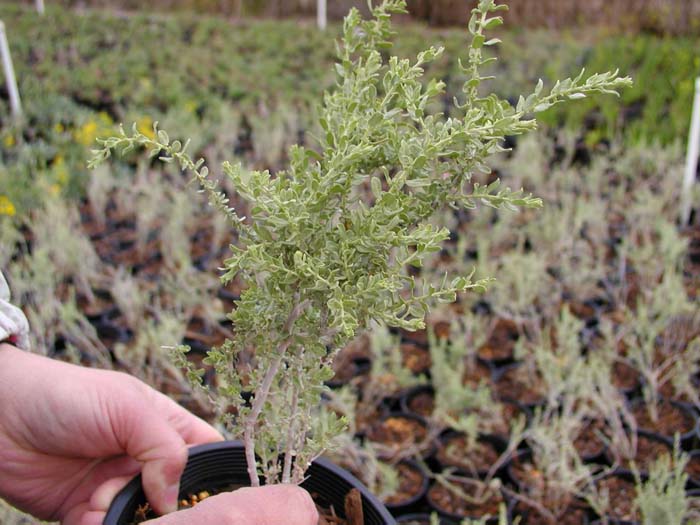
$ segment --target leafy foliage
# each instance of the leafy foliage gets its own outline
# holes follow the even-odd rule
[[[496,208],[540,207],[541,200],[495,183],[483,186],[471,180],[474,173],[489,173],[488,157],[503,150],[503,137],[536,129],[532,115],[564,100],[581,98],[594,93],[613,93],[631,81],[609,73],[564,80],[545,95],[542,82],[514,107],[494,95],[480,96],[481,67],[491,61],[482,57],[482,48],[498,42],[484,39],[484,32],[503,22],[491,13],[506,9],[492,0],[482,0],[474,11],[469,27],[473,37],[466,66],[465,101],[457,106],[461,114],[447,118],[426,112],[429,102],[442,95],[445,85],[438,80],[422,83],[423,65],[439,58],[444,49],[432,47],[418,54],[416,61],[381,55],[392,35],[389,16],[405,11],[404,0],[387,0],[373,9],[373,19],[363,20],[355,9],[345,19],[342,43],[338,45],[337,89],[325,95],[319,119],[322,130],[316,151],[297,145],[289,150],[289,167],[273,176],[269,171],[245,171],[241,166],[225,162],[223,169],[238,194],[250,204],[250,218],[241,218],[229,205],[229,199],[209,177],[203,159],[194,162],[186,153],[187,147],[156,128],[152,137],[136,129],[102,140],[103,148],[95,151],[92,166],[108,158],[113,150],[127,151],[146,146],[152,155],[191,171],[215,207],[222,211],[239,233],[239,245],[232,246],[232,255],[224,262],[224,283],[238,276],[247,286],[230,317],[237,329],[233,341],[209,353],[208,361],[224,379],[226,387],[219,392],[238,415],[231,429],[245,441],[251,484],[259,482],[254,451],[261,459],[267,480],[299,481],[311,460],[323,451],[340,427],[339,422],[313,429],[313,413],[323,390],[323,382],[332,376],[331,363],[334,353],[372,320],[411,330],[422,328],[431,302],[453,302],[458,292],[484,290],[489,280],[472,281],[471,275],[442,280],[441,284],[421,283],[405,271],[407,264],[420,267],[428,254],[438,251],[450,232],[429,222],[436,212],[446,206],[472,209],[479,203]],[[246,347],[255,347],[255,362],[246,378],[232,376],[232,364]],[[254,393],[251,405],[244,403],[241,392],[249,387]],[[285,457],[281,470],[278,456]]]

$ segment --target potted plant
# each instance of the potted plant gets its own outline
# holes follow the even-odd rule
[[[594,93],[614,93],[631,82],[613,72],[564,80],[545,93],[541,80],[531,95],[520,98],[515,106],[493,95],[481,96],[482,67],[496,59],[483,57],[483,49],[498,44],[499,39],[487,39],[484,32],[503,23],[497,12],[508,9],[492,0],[481,0],[472,13],[469,29],[473,37],[463,72],[467,78],[452,117],[430,113],[431,104],[444,94],[445,83],[435,80],[423,83],[424,66],[441,56],[443,48],[430,47],[413,61],[383,55],[391,37],[390,14],[406,12],[405,0],[386,0],[371,9],[373,17],[365,21],[354,8],[344,20],[342,41],[338,46],[337,89],[325,95],[319,118],[320,132],[317,148],[290,147],[288,168],[273,175],[267,171],[249,171],[226,161],[222,168],[238,195],[249,204],[249,217],[241,217],[230,205],[229,198],[210,177],[204,159],[194,160],[186,153],[187,147],[154,125],[154,134],[145,135],[137,129],[104,139],[91,160],[92,167],[109,158],[113,149],[125,152],[139,148],[190,173],[236,231],[238,241],[224,265],[223,282],[239,277],[245,287],[230,316],[236,336],[209,352],[206,362],[215,368],[220,383],[217,392],[206,388],[232,436],[242,440],[248,483],[299,483],[345,425],[340,417],[316,417],[325,382],[333,376],[332,362],[338,351],[373,320],[404,330],[424,329],[424,318],[432,302],[453,302],[459,292],[484,290],[489,280],[472,281],[472,275],[444,279],[437,285],[407,273],[406,266],[420,266],[428,254],[438,251],[450,232],[430,221],[442,207],[473,208],[479,203],[505,209],[542,206],[539,198],[501,186],[499,181],[481,185],[478,174],[488,173],[488,157],[504,151],[503,138],[536,129],[533,115],[565,100],[582,98]],[[198,386],[202,374],[186,358],[186,347],[174,351],[176,363],[188,369],[189,378]],[[254,348],[254,359],[246,369],[238,359],[246,348]]]

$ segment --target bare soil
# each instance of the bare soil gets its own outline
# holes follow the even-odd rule
[[[441,512],[462,518],[480,519],[486,517],[498,517],[499,507],[504,501],[502,494],[496,491],[490,491],[480,482],[474,480],[470,482],[455,482],[456,487],[472,499],[471,501],[461,497],[439,484],[433,485],[428,492],[428,500],[435,509]],[[483,491],[483,494],[478,494],[476,490]]]
[[[424,446],[428,432],[425,424],[417,420],[407,417],[398,415],[396,416],[390,416],[372,426],[367,433],[367,438],[371,441],[385,445],[390,451],[379,454],[385,457],[392,457],[404,450],[421,446]]]
[[[639,521],[640,516],[633,503],[636,497],[636,490],[633,482],[616,476],[611,476],[598,481],[597,485],[600,490],[607,492],[609,496],[610,506],[608,510],[608,516],[620,520]]]
[[[411,397],[408,403],[408,409],[412,412],[420,415],[424,417],[430,417],[434,411],[435,403],[434,395],[429,392],[423,391]]]
[[[474,447],[468,450],[466,437],[460,434],[456,434],[439,443],[436,457],[443,466],[457,467],[475,475],[479,473],[486,473],[496,462],[500,455],[494,444],[486,440],[479,440],[475,443]]]
[[[408,502],[421,495],[425,484],[426,477],[417,467],[409,463],[399,463],[397,467],[400,485],[397,491],[384,500],[387,505],[400,505]]]
[[[639,428],[668,437],[672,437],[676,433],[685,434],[693,430],[695,423],[694,418],[685,410],[667,401],[661,401],[657,408],[657,412],[658,416],[656,421],[652,420],[651,416],[646,406],[640,403],[633,408],[633,414],[637,422]]]

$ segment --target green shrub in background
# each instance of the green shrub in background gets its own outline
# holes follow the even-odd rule
[[[634,87],[622,94],[622,110],[619,104],[611,104],[608,100],[587,101],[552,116],[563,123],[572,129],[581,128],[585,130],[587,142],[593,145],[602,138],[610,139],[619,134],[629,143],[651,143],[657,141],[663,144],[669,144],[677,140],[685,140],[688,129],[694,91],[694,80],[700,73],[700,50],[696,39],[686,38],[661,38],[648,35],[638,35],[634,37],[611,37],[600,40],[586,51],[585,59],[586,66],[594,70],[614,64],[632,73],[637,81]]]
[[[119,121],[139,121],[141,130],[149,130],[152,118],[167,126],[174,137],[197,136],[196,149],[211,145],[239,156],[249,166],[277,169],[283,164],[288,146],[310,134],[317,134],[314,103],[332,84],[333,39],[306,25],[288,21],[253,20],[234,24],[213,17],[171,16],[119,16],[109,11],[80,13],[49,5],[49,15],[39,22],[32,8],[9,4],[0,6],[0,16],[11,29],[9,37],[26,112],[25,121],[16,126],[10,120],[7,101],[0,96],[0,195],[9,200],[18,214],[38,204],[37,195],[47,189],[80,196],[86,180],[84,145]],[[693,39],[634,36],[575,35],[543,31],[517,31],[492,49],[502,60],[492,68],[498,77],[487,86],[500,96],[511,99],[536,82],[535,71],[547,81],[576,74],[581,66],[593,71],[619,66],[637,80],[634,88],[623,93],[623,105],[600,97],[552,109],[542,115],[542,122],[550,127],[569,126],[591,147],[605,140],[624,140],[625,144],[660,142],[666,144],[686,139],[694,79],[700,72],[700,62]],[[446,94],[432,102],[427,111],[450,111],[453,95],[458,95],[465,79],[457,61],[463,46],[459,30],[430,30],[415,24],[402,25],[394,50],[399,57],[414,56],[428,39],[447,48],[442,57],[427,67],[427,74],[446,79]]]
[[[700,0],[519,0],[512,7],[507,23],[511,27],[547,28],[552,29],[603,27],[618,31],[678,35],[697,35],[700,31]],[[233,17],[254,16],[286,17],[291,16],[314,16],[316,7],[316,0],[155,0],[145,4],[137,0],[55,0],[65,6],[142,10],[167,12],[186,11],[201,13],[218,13]],[[468,22],[470,9],[477,5],[477,0],[409,0],[408,11],[413,18],[433,25],[454,26],[464,26]],[[333,19],[341,19],[352,6],[368,13],[366,0],[328,0],[328,14]],[[28,0],[13,0],[17,2],[31,3]]]

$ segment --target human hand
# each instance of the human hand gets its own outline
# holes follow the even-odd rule
[[[125,374],[70,365],[18,350],[4,343],[0,348],[0,490],[0,496],[20,509],[44,520],[60,520],[63,525],[101,525],[113,497],[136,473],[142,471],[144,490],[153,508],[161,515],[176,510],[180,476],[186,463],[188,445],[217,441],[223,439],[217,431],[167,397],[134,378]]]
[[[229,525],[318,525],[318,512],[308,492],[294,485],[271,485],[255,488],[242,488],[230,493],[221,494],[205,499],[192,508],[167,515],[154,520],[147,521],[142,525],[181,525],[204,524]]]

